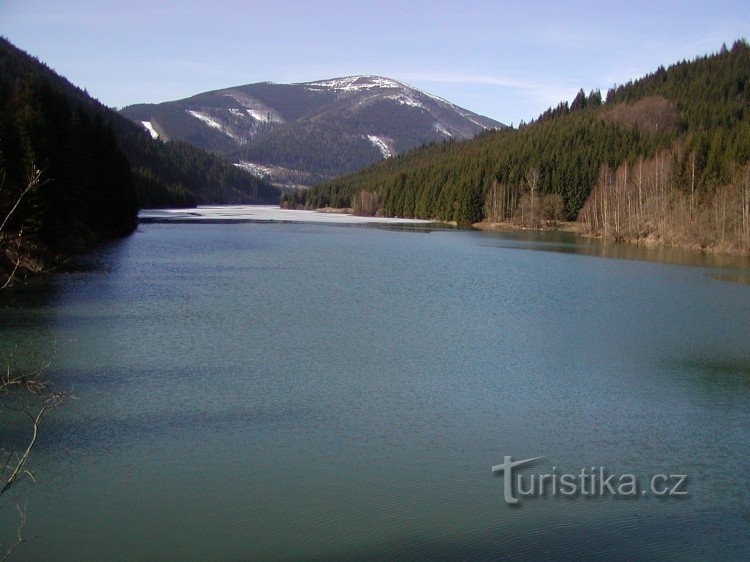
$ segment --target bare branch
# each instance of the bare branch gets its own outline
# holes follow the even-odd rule
[[[32,436],[22,454],[18,455],[15,464],[12,468],[9,476],[3,476],[4,481],[0,490],[0,496],[6,492],[18,482],[27,473],[25,466],[31,451],[37,439],[39,427],[42,419],[49,410],[57,406],[62,397],[61,394],[55,393],[45,401],[35,416],[30,414],[32,430]]]
[[[4,562],[8,559],[15,549],[24,543],[28,542],[32,539],[23,537],[23,532],[26,522],[26,505],[23,510],[16,504],[16,509],[19,515],[19,521],[17,529],[15,541],[7,548],[5,548],[0,558],[0,562]]]
[[[19,256],[14,262],[14,266],[11,272],[8,276],[5,282],[0,289],[4,289],[8,287],[11,283],[14,278],[19,266],[21,261]]]
[[[11,208],[8,212],[0,225],[0,232],[3,231],[7,222],[20,204],[25,195],[40,185],[41,185],[41,170],[37,169],[33,164],[30,172],[26,187],[22,191]],[[3,179],[4,181],[4,174]]]

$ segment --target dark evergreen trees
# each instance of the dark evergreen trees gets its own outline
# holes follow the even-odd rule
[[[98,239],[124,235],[134,230],[137,210],[136,196],[129,164],[120,149],[111,127],[100,118],[90,116],[45,82],[28,78],[16,80],[12,88],[0,91],[0,112],[3,132],[0,143],[3,158],[0,164],[5,172],[3,190],[0,194],[0,214],[5,215],[34,174],[39,173],[42,182],[21,203],[7,226],[46,246],[58,248],[67,248]]]
[[[679,147],[683,159],[690,159],[692,186],[705,199],[719,186],[731,180],[737,167],[743,166],[750,158],[750,45],[738,40],[732,48],[722,53],[662,68],[640,80],[610,90],[602,104],[600,93],[595,91],[588,96],[581,90],[570,105],[564,102],[542,114],[539,119],[516,129],[487,131],[468,141],[428,145],[403,155],[380,162],[354,174],[315,186],[305,194],[306,207],[313,208],[326,206],[349,207],[355,194],[367,191],[377,194],[381,214],[469,222],[483,216],[483,203],[493,182],[510,187],[523,187],[523,179],[529,170],[539,170],[539,194],[561,196],[566,219],[575,219],[588,197],[603,164],[615,170],[623,163],[634,163],[639,157],[651,158],[660,151]]]

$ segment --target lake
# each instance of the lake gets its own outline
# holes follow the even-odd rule
[[[533,556],[548,558],[736,558],[750,554],[750,291],[748,262],[675,250],[653,250],[585,240],[563,233],[493,233],[433,228],[424,224],[367,226],[301,223],[189,222],[143,223],[134,235],[90,252],[83,272],[52,277],[0,293],[1,341],[43,354],[60,346],[50,376],[75,397],[49,416],[30,464],[37,482],[23,484],[2,507],[3,539],[11,538],[17,520],[11,499],[27,506],[26,534],[38,536],[15,552],[16,559],[228,559],[431,558]],[[509,454],[515,459],[545,457],[519,474],[577,473],[584,467],[604,467],[612,473],[686,475],[686,495],[672,497],[592,495],[523,497],[515,506],[504,501],[504,477],[491,472]],[[4,443],[13,438],[16,425],[0,430]]]

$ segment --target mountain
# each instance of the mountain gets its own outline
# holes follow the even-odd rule
[[[139,204],[143,207],[188,206],[213,203],[276,203],[280,195],[279,190],[266,182],[229,164],[220,157],[183,142],[155,142],[145,130],[99,102],[33,57],[18,49],[5,39],[0,38],[0,84],[6,100],[11,99],[28,84],[35,88],[47,88],[66,99],[68,103],[91,119],[100,120],[111,129],[130,166]]]
[[[178,139],[225,156],[243,168],[287,186],[305,186],[344,174],[427,143],[467,139],[486,129],[503,128],[501,123],[466,110],[437,97],[388,78],[376,76],[351,76],[337,79],[291,84],[257,83],[203,93],[181,100],[162,103],[131,105],[120,110],[123,115],[140,124],[155,138],[166,140]]]
[[[571,103],[563,102],[543,113],[538,119],[518,128],[484,132],[472,140],[423,147],[285,198],[285,205],[352,207],[360,213],[445,220],[460,223],[509,222],[519,226],[538,226],[558,220],[578,220],[583,231],[613,239],[639,240],[743,252],[750,252],[750,46],[741,39],[718,53],[678,63],[607,91],[605,101],[597,90],[586,95],[582,89]]]

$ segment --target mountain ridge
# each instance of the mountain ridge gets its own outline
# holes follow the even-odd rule
[[[350,172],[367,165],[422,145],[446,140],[471,138],[484,130],[505,127],[502,123],[460,107],[444,99],[388,77],[362,74],[313,81],[284,84],[261,82],[203,92],[183,99],[153,104],[136,104],[121,108],[121,113],[162,139],[179,139],[227,157],[239,166],[266,176],[287,187],[306,186]]]

